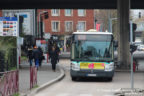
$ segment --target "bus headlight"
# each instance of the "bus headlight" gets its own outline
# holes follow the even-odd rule
[[[80,69],[80,67],[78,63],[71,63],[71,69],[75,71],[79,71]]]
[[[114,69],[114,63],[112,62],[109,64],[105,64],[105,71],[113,71]]]

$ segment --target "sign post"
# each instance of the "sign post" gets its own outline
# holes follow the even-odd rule
[[[18,65],[19,57],[18,55],[20,54],[18,54],[20,49],[19,49],[18,45],[19,46],[18,44],[19,30],[18,18],[16,17],[0,17],[0,36],[4,36],[2,37],[7,36],[17,37],[17,43],[16,41],[17,45],[17,68],[19,68],[19,63]]]
[[[0,36],[18,36],[18,19],[15,17],[0,17]]]
[[[134,87],[134,80],[133,67],[133,52],[131,52],[131,89],[135,88]],[[132,28],[133,30],[133,25],[131,20],[130,22],[130,44],[133,44],[133,31]],[[131,48],[131,50],[132,50],[132,49]]]

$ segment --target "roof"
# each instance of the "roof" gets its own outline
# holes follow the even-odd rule
[[[112,33],[108,32],[73,32],[73,34],[78,34],[76,35],[81,34],[98,34],[103,35],[101,34],[108,35],[112,35]]]

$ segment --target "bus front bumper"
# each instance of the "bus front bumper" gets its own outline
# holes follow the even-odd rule
[[[96,70],[83,70],[77,71],[71,70],[70,73],[72,77],[106,77],[107,78],[115,76],[114,75],[114,70],[112,71]]]

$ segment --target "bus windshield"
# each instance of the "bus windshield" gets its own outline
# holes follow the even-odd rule
[[[83,61],[87,60],[90,61],[88,60],[93,61],[107,61],[105,60],[111,61],[113,59],[112,48],[113,44],[111,39],[107,40],[76,40],[75,43],[72,44],[72,59],[79,60],[85,60]]]

